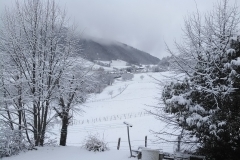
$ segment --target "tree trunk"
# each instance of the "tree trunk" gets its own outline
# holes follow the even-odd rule
[[[30,143],[32,147],[33,146],[32,141],[31,141],[28,133],[27,124],[25,111],[23,109],[22,116],[22,117],[25,129],[26,136],[29,143],[29,145]]]
[[[42,117],[43,121],[41,133],[40,145],[43,146],[45,138],[46,129],[47,125],[47,121],[48,109],[50,104],[48,100],[46,103],[45,112],[43,118]]]
[[[63,112],[64,115],[62,119],[62,127],[61,131],[60,144],[62,146],[66,146],[67,134],[67,130],[69,122],[68,113],[67,112]]]
[[[37,113],[37,109],[36,104],[33,104],[33,108],[34,120],[34,126],[33,131],[34,129],[34,134],[35,146],[38,146],[38,127],[37,123],[38,125],[37,121],[38,123]]]

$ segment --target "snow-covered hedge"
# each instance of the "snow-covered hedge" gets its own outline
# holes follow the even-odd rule
[[[99,152],[103,152],[110,149],[107,147],[107,143],[103,141],[105,140],[103,139],[101,140],[98,135],[89,135],[85,141],[83,147],[84,148],[88,150],[89,151]]]

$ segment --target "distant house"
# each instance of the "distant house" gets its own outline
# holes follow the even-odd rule
[[[118,68],[114,67],[112,68],[116,71],[120,70]]]
[[[101,66],[110,67],[111,61],[106,61],[94,60],[95,63]]]
[[[136,69],[137,72],[142,72],[144,69],[144,67],[139,67],[137,68]]]

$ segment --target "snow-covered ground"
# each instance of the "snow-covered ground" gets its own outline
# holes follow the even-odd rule
[[[162,88],[162,86],[156,83],[159,83],[148,75],[160,80],[164,83],[168,82],[170,80],[165,76],[170,76],[171,72],[164,72],[162,73],[145,73],[135,74],[133,80],[129,81],[115,81],[113,85],[106,88],[101,94],[93,95],[91,97],[84,105],[78,106],[84,109],[85,113],[79,114],[74,113],[74,118],[73,122],[69,127],[68,131],[67,146],[73,146],[64,148],[65,147],[45,148],[40,148],[39,151],[32,151],[16,156],[9,158],[9,160],[15,160],[20,159],[29,160],[25,157],[32,155],[36,152],[40,156],[36,158],[50,160],[55,152],[59,152],[59,157],[63,159],[56,158],[52,158],[57,160],[68,159],[67,156],[71,157],[72,160],[80,158],[85,160],[90,159],[108,160],[113,159],[117,160],[118,158],[122,160],[129,158],[129,150],[127,134],[127,126],[122,122],[127,122],[133,125],[130,129],[130,136],[132,148],[136,149],[140,146],[144,146],[145,142],[143,141],[146,135],[148,139],[148,147],[161,150],[164,152],[172,152],[176,144],[172,143],[154,143],[155,137],[150,131],[151,130],[157,131],[164,130],[172,130],[172,128],[165,123],[157,120],[151,115],[147,114],[144,110],[152,110],[151,106],[159,105]],[[98,134],[100,138],[104,139],[104,141],[108,143],[110,150],[105,153],[91,153],[80,148],[82,145],[84,140],[89,134],[93,135]],[[60,125],[56,125],[52,130],[56,135],[57,140],[59,140],[60,132]],[[176,140],[177,137],[167,135],[162,137],[163,139],[172,140]],[[120,150],[116,150],[117,146],[118,138],[121,138]],[[109,91],[113,91],[113,96],[109,95]],[[144,79],[140,79],[141,75],[143,75]]]
[[[113,150],[105,152],[92,152],[82,149],[79,147],[63,147],[57,146],[59,147],[38,147],[38,150],[34,150],[23,153],[11,157],[3,158],[3,160],[129,160],[128,156],[129,158],[130,153],[126,151],[122,150]]]

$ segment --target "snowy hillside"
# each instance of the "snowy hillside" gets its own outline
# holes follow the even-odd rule
[[[76,146],[76,148],[72,147],[68,147],[65,151],[64,147],[50,148],[48,149],[44,148],[37,152],[33,151],[9,158],[11,160],[19,159],[20,157],[24,157],[25,154],[28,155],[36,153],[40,155],[44,153],[48,154],[52,150],[51,155],[55,152],[63,152],[67,154],[70,152],[76,156],[81,152],[83,157],[89,157],[85,159],[94,159],[95,154],[85,151],[79,147],[83,145],[83,141],[89,134],[94,135],[98,134],[100,138],[105,140],[108,144],[110,150],[105,153],[96,153],[104,157],[111,157],[111,155],[117,155],[128,158],[129,154],[129,149],[127,140],[127,130],[126,125],[122,123],[125,121],[133,125],[130,129],[130,134],[131,144],[133,149],[138,149],[139,146],[144,146],[144,139],[146,135],[148,139],[148,147],[162,150],[164,152],[172,152],[176,144],[174,143],[153,143],[156,139],[150,130],[158,131],[163,130],[171,130],[171,127],[166,125],[164,122],[157,121],[152,115],[147,114],[145,110],[152,110],[151,106],[158,105],[162,86],[158,85],[156,80],[150,77],[149,75],[158,79],[165,83],[168,78],[164,77],[172,74],[169,72],[164,72],[162,73],[151,73],[135,74],[134,80],[128,81],[115,81],[113,85],[106,88],[101,94],[93,95],[84,105],[80,106],[84,109],[85,113],[79,114],[74,114],[74,119],[68,130],[67,146]],[[56,125],[52,131],[57,134],[55,136],[59,141],[60,131],[60,125]],[[176,140],[177,137],[168,135],[161,137],[168,140]],[[119,152],[116,150],[118,138],[121,138],[121,143]],[[109,91],[113,91],[113,96],[109,95]],[[143,75],[143,80],[139,77]],[[27,160],[27,157],[22,159]],[[109,158],[102,158],[105,160]]]
[[[113,40],[102,39],[98,39],[95,37],[81,37],[82,39],[80,43],[79,44],[84,50],[84,52],[81,52],[82,56],[92,61],[97,60],[109,61],[113,60],[120,59],[127,62],[135,64],[156,64],[160,61],[159,60],[158,58],[151,55],[150,54],[132,47],[126,44],[121,43]]]
[[[149,77],[148,74],[136,74],[133,80],[124,82],[120,81],[115,82],[112,86],[107,87],[101,94],[94,96],[85,103],[83,107],[85,111],[82,116],[74,114],[74,118],[73,125],[69,127],[68,138],[67,144],[70,146],[77,146],[81,145],[85,137],[89,134],[94,134],[98,133],[101,137],[104,136],[105,141],[109,143],[109,148],[116,148],[118,137],[122,139],[121,149],[128,149],[126,126],[122,123],[126,121],[134,125],[130,130],[131,139],[133,148],[138,148],[139,145],[144,145],[144,137],[148,135],[149,143],[149,147],[156,148],[160,148],[168,152],[173,152],[173,145],[159,144],[161,145],[154,144],[149,140],[154,140],[154,136],[148,130],[153,130],[157,131],[162,129],[167,126],[163,123],[158,121],[152,116],[147,114],[144,110],[151,110],[151,105],[157,105],[159,99],[156,99],[161,91],[161,86],[157,85],[155,80]],[[150,73],[155,77],[163,81],[165,78],[159,74]],[[60,129],[59,126],[54,128],[55,133],[59,133]],[[113,91],[113,96],[109,95],[109,91]],[[139,76],[144,75],[143,81]],[[119,94],[121,89],[123,92]],[[169,74],[168,72],[163,74]],[[174,139],[175,137],[171,137]]]
[[[134,126],[130,130],[130,134],[133,148],[137,149],[140,146],[144,146],[144,137],[148,135],[149,143],[149,147],[162,149],[167,152],[173,152],[173,144],[154,144],[149,140],[154,140],[154,136],[148,131],[153,130],[157,131],[166,127],[164,123],[158,121],[151,115],[147,114],[145,110],[151,110],[152,108],[148,106],[157,105],[159,96],[162,87],[157,84],[155,80],[148,76],[148,74],[135,74],[134,80],[125,82],[121,81],[118,81],[113,84],[113,86],[108,86],[101,94],[94,96],[85,103],[83,107],[86,113],[83,113],[83,116],[78,115],[74,114],[74,118],[73,125],[69,127],[67,145],[72,146],[81,146],[84,139],[88,134],[98,134],[105,139],[105,141],[109,143],[109,148],[116,148],[118,138],[122,137],[121,138],[122,143],[120,149],[128,149],[127,136],[127,132],[126,125],[123,124],[124,120],[130,123]],[[164,80],[164,77],[159,74],[149,73],[159,79]],[[60,133],[60,126],[54,128],[55,133]],[[108,95],[109,91],[113,91],[113,95]],[[145,75],[143,79],[140,78],[141,75]],[[167,137],[169,141],[172,138]],[[121,89],[123,92],[119,94]],[[175,140],[176,137],[171,137]],[[170,73],[164,73],[165,75]]]

